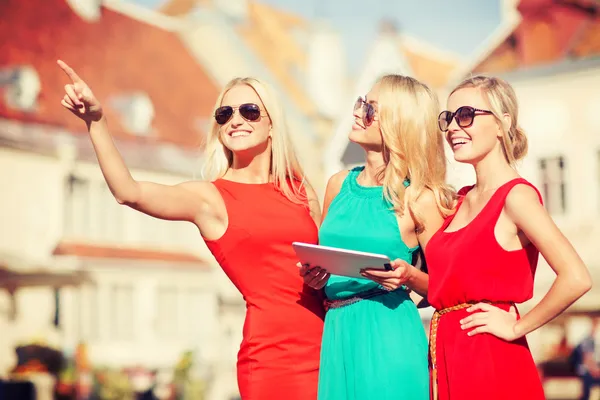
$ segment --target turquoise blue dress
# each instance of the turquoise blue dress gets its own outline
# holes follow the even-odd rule
[[[332,308],[326,314],[321,353],[318,395],[318,400],[429,400],[428,344],[423,325],[416,307],[404,289],[394,291],[338,308]],[[409,248],[402,240],[396,217],[389,202],[384,199],[382,187],[365,187],[358,184],[356,178],[364,167],[357,167],[349,172],[339,193],[331,203],[319,233],[319,241],[321,245],[387,255],[392,260],[399,258],[411,263],[413,254],[419,247]],[[328,299],[340,299],[381,286],[373,281],[332,275],[325,286],[325,293]]]

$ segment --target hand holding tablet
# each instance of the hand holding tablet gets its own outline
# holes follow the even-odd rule
[[[361,270],[366,268],[373,269],[381,269],[381,271],[387,271],[392,270],[391,261],[386,255],[355,251],[323,246],[294,242],[292,245],[301,264],[308,264],[312,267],[319,267],[331,274],[357,278],[365,278],[360,274]]]

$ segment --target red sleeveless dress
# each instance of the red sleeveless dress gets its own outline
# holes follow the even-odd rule
[[[242,400],[268,400],[272,399],[301,400],[315,400],[317,396],[317,386],[320,350],[324,316],[323,299],[321,293],[305,285],[298,273],[297,260],[291,244],[295,241],[318,244],[318,229],[310,215],[308,208],[291,202],[271,184],[247,184],[217,179],[214,184],[222,195],[227,209],[229,223],[225,233],[219,240],[206,240],[207,246],[230,279],[244,297],[247,309],[243,332],[243,340],[238,354],[237,371],[240,392]]]
[[[497,189],[480,213],[465,227],[453,232],[445,232],[454,217],[449,217],[438,232],[431,238],[425,251],[430,275],[428,301],[437,311],[468,302],[490,301],[507,310],[510,302],[521,303],[532,298],[534,278],[539,252],[532,244],[518,251],[505,251],[498,243],[494,234],[495,225],[503,209],[507,195],[515,185],[522,184],[533,186],[521,177],[508,182]],[[525,337],[510,343],[489,334],[467,335],[468,330],[462,330],[459,321],[470,313],[463,309],[441,315],[436,334],[436,357],[439,400],[466,400],[475,399],[498,400],[540,400],[545,398],[537,370]],[[471,190],[473,186],[459,190],[459,208],[466,194]]]

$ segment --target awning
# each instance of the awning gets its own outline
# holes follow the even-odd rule
[[[88,275],[83,271],[63,266],[47,264],[31,260],[11,254],[5,253],[0,253],[0,289],[14,290],[20,287],[45,286],[55,287],[72,286],[79,285],[89,281]]]

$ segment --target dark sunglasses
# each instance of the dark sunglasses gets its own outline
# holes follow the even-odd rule
[[[481,115],[494,114],[488,110],[477,109],[469,106],[462,106],[454,112],[444,111],[439,114],[438,120],[438,124],[441,131],[446,132],[448,129],[453,119],[455,119],[459,127],[466,128],[472,125],[474,121],[475,115]]]
[[[369,126],[374,122],[375,116],[376,111],[372,104],[366,102],[362,97],[358,97],[355,103],[354,108],[355,112],[362,107],[362,121],[365,127]]]
[[[237,109],[242,117],[246,120],[250,122],[255,122],[259,120],[262,116],[260,107],[256,104],[252,103],[245,103],[247,104],[242,104],[238,107],[226,106],[219,107],[215,112],[214,117],[218,125],[222,125],[226,124],[233,116],[236,109]]]

